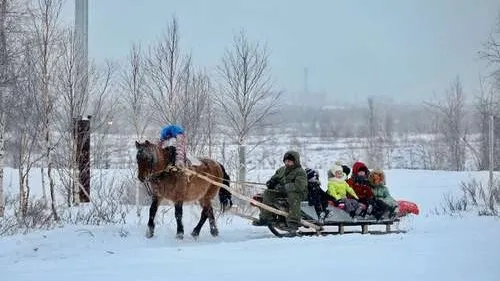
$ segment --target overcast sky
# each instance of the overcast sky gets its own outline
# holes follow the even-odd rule
[[[271,63],[278,87],[295,95],[304,89],[304,68],[308,67],[310,92],[322,92],[331,101],[340,100],[349,102],[360,101],[371,95],[391,97],[396,101],[418,101],[444,91],[455,76],[460,75],[466,91],[477,91],[479,74],[484,71],[484,64],[477,59],[477,52],[492,29],[500,8],[500,0],[391,0],[364,1],[348,0],[343,1],[327,0],[256,0],[248,1],[226,0],[140,0],[89,0],[89,55],[100,62],[106,58],[121,59],[127,55],[131,42],[140,42],[145,46],[156,39],[174,13],[179,19],[182,45],[192,53],[196,64],[212,69],[218,62],[224,50],[231,42],[233,33],[242,28],[246,29],[250,38],[267,43],[271,52]],[[64,17],[72,20],[74,1],[69,1]]]

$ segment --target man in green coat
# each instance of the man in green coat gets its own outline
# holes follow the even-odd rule
[[[279,198],[286,198],[289,206],[289,215],[287,218],[288,231],[296,231],[300,224],[300,201],[307,199],[307,177],[305,169],[301,166],[299,153],[295,151],[289,151],[285,153],[283,158],[284,166],[279,168],[266,184],[267,188],[263,195],[263,203],[272,206],[275,201]],[[253,225],[260,226],[272,224],[272,218],[274,214],[261,208],[260,213],[259,220],[254,222]]]

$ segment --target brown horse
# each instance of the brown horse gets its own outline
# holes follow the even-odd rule
[[[169,200],[174,203],[177,232],[176,237],[183,240],[184,230],[182,221],[183,207],[183,203],[199,202],[202,209],[200,219],[191,234],[195,238],[197,238],[203,225],[208,218],[210,226],[210,232],[213,236],[217,236],[219,232],[216,225],[211,201],[218,193],[223,212],[232,206],[231,194],[225,189],[192,175],[188,175],[180,170],[166,169],[169,164],[174,163],[175,155],[175,147],[168,147],[163,149],[157,145],[146,140],[144,143],[135,142],[137,150],[136,158],[138,166],[138,178],[141,182],[150,184],[152,193],[152,202],[149,211],[148,231],[146,235],[149,239],[153,236],[155,227],[154,220],[160,202],[164,200]],[[229,186],[230,179],[223,165],[214,160],[207,158],[200,159],[201,165],[191,166],[187,167],[192,171],[206,175],[221,183]]]

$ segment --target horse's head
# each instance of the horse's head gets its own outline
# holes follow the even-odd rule
[[[136,155],[136,159],[138,166],[138,178],[142,183],[148,174],[154,172],[157,168],[161,161],[162,156],[157,145],[146,140],[144,143],[140,143],[136,140],[135,144],[137,151]]]

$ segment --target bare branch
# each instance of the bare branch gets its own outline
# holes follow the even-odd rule
[[[244,31],[242,31],[234,36],[232,48],[226,50],[220,64],[217,69],[220,76],[219,85],[218,89],[219,93],[216,97],[217,104],[220,106],[231,131],[230,134],[237,137],[238,142],[243,142],[247,136],[254,128],[264,126],[266,118],[272,115],[276,109],[277,104],[282,93],[274,90],[269,63],[269,53],[266,46],[262,46],[258,43],[250,43]]]

